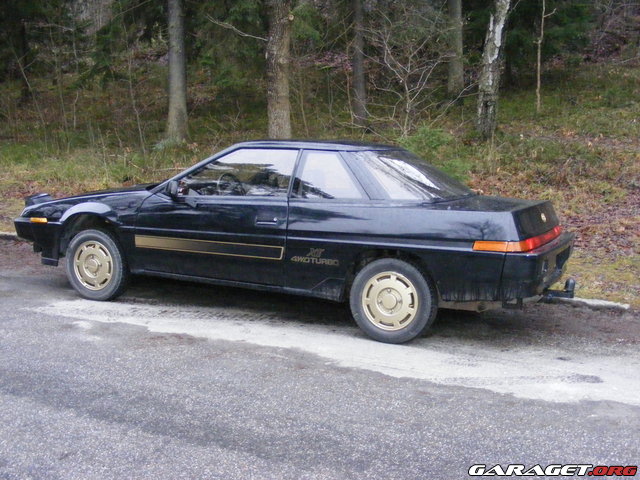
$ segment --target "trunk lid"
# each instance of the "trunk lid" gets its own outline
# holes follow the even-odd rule
[[[483,196],[477,195],[437,204],[437,208],[441,209],[480,212],[492,214],[510,214],[517,231],[518,238],[492,238],[487,240],[523,240],[543,234],[551,230],[559,224],[558,219],[551,201],[536,201],[499,197]]]
[[[550,201],[543,201],[514,211],[514,217],[517,229],[520,235],[520,239],[524,239],[534,237],[542,234],[556,227],[559,223],[558,219],[552,204]]]

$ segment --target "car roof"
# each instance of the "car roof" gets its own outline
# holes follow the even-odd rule
[[[400,147],[388,145],[354,141],[348,140],[257,140],[239,143],[233,146],[237,148],[240,147],[283,148],[296,148],[324,150],[343,151],[387,150],[398,150]]]

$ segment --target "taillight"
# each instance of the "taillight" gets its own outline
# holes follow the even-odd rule
[[[558,225],[551,230],[540,235],[521,241],[474,241],[473,250],[478,251],[509,252],[528,252],[550,242],[559,236],[562,232],[562,227]]]

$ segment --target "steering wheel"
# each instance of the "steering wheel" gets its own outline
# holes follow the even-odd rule
[[[223,173],[219,178],[217,183],[218,193],[221,195],[244,195],[244,190],[242,184],[236,176],[230,173]]]

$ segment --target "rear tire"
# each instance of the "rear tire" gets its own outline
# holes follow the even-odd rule
[[[368,263],[355,277],[350,293],[350,305],[353,317],[360,328],[370,337],[381,342],[397,344],[407,342],[421,335],[434,321],[437,311],[437,294],[430,280],[423,275],[414,265],[398,259],[386,258]]]
[[[66,271],[69,282],[80,295],[87,299],[104,301],[113,299],[120,295],[125,290],[129,278],[129,274],[121,247],[116,239],[110,234],[104,231],[92,229],[81,231],[70,242],[66,252]]]

